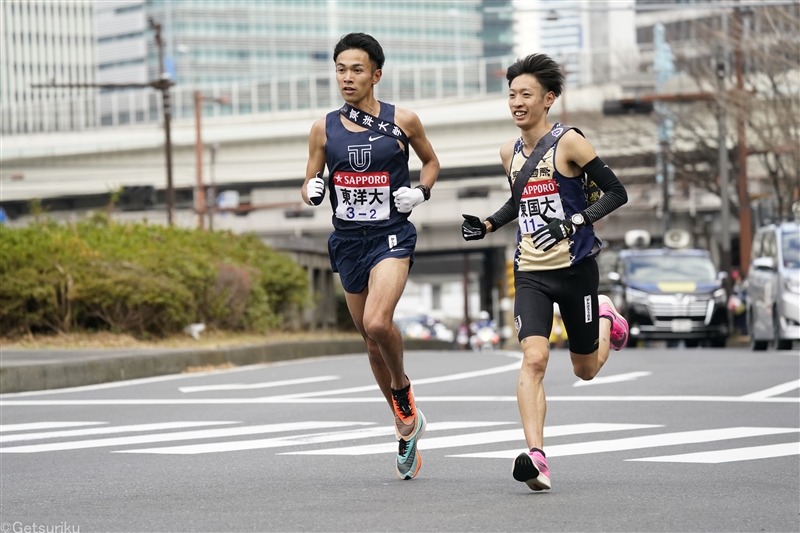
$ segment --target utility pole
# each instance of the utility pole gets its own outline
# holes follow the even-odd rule
[[[164,72],[163,51],[163,42],[161,36],[161,25],[155,23],[151,17],[149,21],[150,26],[155,32],[155,38],[159,54],[159,68],[160,74],[158,79],[144,83],[122,83],[118,84],[110,83],[103,84],[91,83],[78,83],[56,84],[55,82],[47,84],[31,84],[32,88],[136,88],[151,87],[162,91],[162,106],[164,118],[166,162],[167,186],[167,219],[169,226],[173,224],[175,205],[175,197],[172,176],[171,116],[171,109],[169,89],[174,83],[169,78],[169,74]]]
[[[196,127],[196,141],[195,145],[196,165],[196,178],[195,209],[198,215],[198,225],[201,229],[205,228],[204,217],[205,219],[206,203],[205,190],[203,180],[203,153],[202,130],[202,105],[203,101],[210,101],[222,103],[228,103],[231,99],[226,96],[217,98],[209,97],[203,97],[201,91],[197,90],[193,92]],[[213,169],[214,156],[216,149],[212,147],[212,167]],[[213,217],[210,222],[213,231]]]
[[[169,80],[169,76],[164,69],[164,58],[163,47],[164,45],[161,33],[162,26],[149,17],[148,21],[151,28],[155,33],[155,40],[158,48],[159,64],[159,83],[157,87],[162,93],[162,104],[164,119],[167,184],[167,219],[169,227],[173,224],[175,207],[175,194],[173,182],[172,169],[171,120],[171,103],[170,99],[169,88],[173,83]]]
[[[731,268],[730,204],[729,187],[729,161],[726,141],[727,133],[727,121],[725,89],[725,80],[727,72],[727,60],[726,47],[722,44],[718,50],[718,57],[716,65],[716,70],[718,85],[718,162],[720,181],[721,219],[721,270],[730,273]],[[722,33],[727,35],[727,14],[722,14]]]
[[[744,15],[742,7],[736,7],[735,12],[735,49],[734,53],[737,93],[740,104],[736,117],[737,139],[737,186],[739,202],[740,244],[740,266],[742,275],[746,277],[749,267],[752,243],[752,234],[750,202],[747,180],[747,149],[745,123],[746,101],[746,94],[744,90],[743,57],[742,45],[744,37]]]

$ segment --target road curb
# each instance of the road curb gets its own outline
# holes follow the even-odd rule
[[[64,388],[182,373],[190,367],[217,366],[228,364],[240,366],[311,357],[365,353],[365,345],[362,339],[347,340],[324,340],[280,342],[246,346],[192,350],[181,350],[116,356],[112,354],[105,357],[96,355],[77,361],[9,366],[0,368],[0,394]],[[459,348],[456,344],[442,341],[413,339],[404,341],[404,350],[449,350]]]

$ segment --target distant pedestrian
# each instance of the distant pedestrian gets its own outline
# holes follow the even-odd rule
[[[381,80],[384,54],[380,44],[371,35],[351,32],[335,45],[333,56],[339,89],[345,103],[341,108],[316,121],[310,131],[308,164],[301,197],[310,205],[320,205],[329,186],[334,229],[329,238],[328,247],[332,269],[340,274],[349,311],[366,344],[370,364],[377,383],[393,410],[398,448],[395,473],[402,479],[412,479],[423,463],[416,444],[426,428],[426,419],[416,406],[413,390],[404,369],[402,336],[393,322],[394,310],[402,293],[412,264],[417,235],[415,226],[407,219],[413,208],[428,200],[441,167],[416,113],[376,100],[373,87]],[[421,161],[420,184],[411,189],[408,163],[410,146]],[[329,174],[327,181],[321,176],[326,166]]]
[[[592,224],[627,202],[626,189],[577,129],[547,122],[547,113],[562,90],[563,78],[559,65],[545,54],[533,54],[514,63],[507,71],[511,115],[522,135],[502,146],[500,154],[512,191],[511,198],[495,213],[482,221],[474,215],[463,215],[462,233],[465,240],[482,239],[485,235],[516,219],[519,225],[515,258],[515,326],[523,351],[523,359],[517,387],[518,406],[529,451],[519,455],[513,463],[513,478],[536,490],[551,489],[551,481],[543,444],[546,399],[542,382],[549,359],[549,342],[553,321],[553,304],[557,302],[569,340],[569,349],[574,372],[580,379],[591,380],[607,360],[610,347],[618,351],[627,344],[628,325],[607,296],[598,296],[599,273],[595,257],[600,252],[601,242],[595,235]]]

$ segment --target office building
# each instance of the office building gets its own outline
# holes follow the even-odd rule
[[[94,2],[90,0],[75,0],[68,2],[57,2],[46,0],[4,0],[0,4],[2,12],[2,35],[0,42],[0,112],[2,118],[1,133],[19,133],[72,130],[95,126],[97,121],[95,109],[94,89],[80,88],[36,88],[37,84],[89,84],[95,81],[95,61]]]

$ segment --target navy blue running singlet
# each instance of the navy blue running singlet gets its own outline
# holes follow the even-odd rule
[[[394,136],[388,132],[384,135],[370,129],[360,132],[353,132],[345,128],[341,121],[339,109],[326,115],[326,163],[329,175],[330,198],[333,210],[333,225],[338,231],[366,227],[392,226],[408,219],[409,213],[401,213],[396,210],[392,193],[400,187],[410,187],[408,163],[408,146],[403,151]],[[395,106],[381,101],[378,128],[384,123],[389,130],[388,124],[394,123]]]

